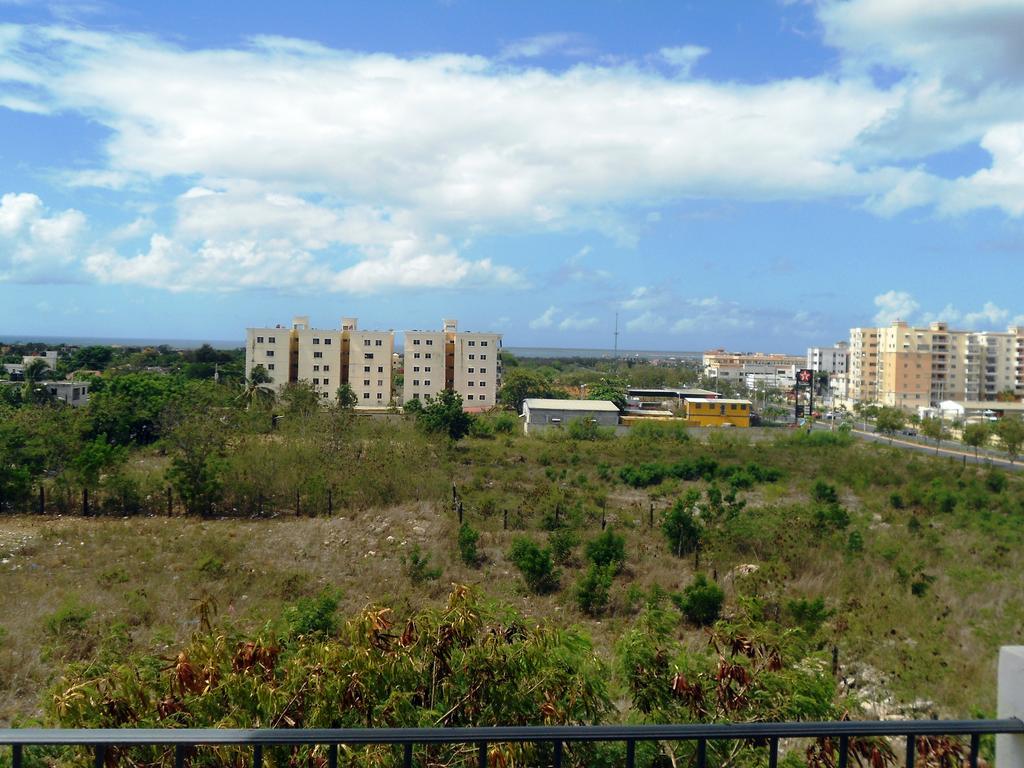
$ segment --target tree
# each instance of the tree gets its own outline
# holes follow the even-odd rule
[[[346,382],[339,386],[336,392],[337,404],[338,408],[345,410],[351,410],[358,404],[358,397],[350,384]]]
[[[502,405],[514,409],[517,413],[521,413],[523,401],[528,398],[566,398],[565,393],[555,387],[551,380],[540,371],[520,367],[516,367],[505,374],[502,387],[497,398]]]
[[[1024,422],[1013,416],[1005,416],[995,423],[994,431],[1009,456],[1011,463],[1015,460],[1024,441]]]
[[[281,391],[280,399],[285,406],[286,412],[291,416],[307,418],[319,411],[321,398],[314,386],[309,381],[302,380],[287,384]]]
[[[45,360],[35,359],[24,366],[24,381],[22,395],[23,403],[45,403],[53,400],[48,390],[42,383],[51,372],[49,365]]]
[[[241,399],[245,402],[247,409],[257,406],[266,406],[274,401],[274,391],[272,385],[272,377],[263,365],[255,365],[252,370],[249,377],[244,383]]]
[[[936,452],[937,454],[942,440],[947,434],[943,421],[939,418],[927,418],[922,420],[920,426],[921,432],[927,437],[936,441]]]
[[[983,422],[967,424],[963,429],[962,434],[962,440],[964,444],[974,448],[976,460],[978,459],[979,448],[985,445],[991,437],[991,431],[988,424]]]
[[[599,381],[588,386],[587,391],[587,399],[593,400],[612,401],[620,411],[625,409],[626,405],[626,396],[627,386],[626,382],[618,378],[602,377]]]
[[[224,454],[230,425],[212,414],[209,409],[189,408],[167,416],[166,441],[172,448],[171,465],[167,472],[167,479],[175,488],[184,503],[187,514],[211,515],[221,496],[223,488],[222,484],[225,467]]]
[[[888,435],[891,441],[894,434],[904,427],[905,423],[905,416],[903,412],[896,408],[886,406],[879,409],[875,418],[875,427],[878,432]]]
[[[673,554],[679,557],[693,551],[701,544],[701,526],[690,510],[699,498],[699,491],[690,491],[685,498],[677,501],[670,510],[665,513],[662,524],[662,531]]]
[[[417,425],[426,431],[431,433],[446,434],[452,441],[457,441],[466,436],[469,432],[473,417],[464,411],[461,395],[451,390],[442,390],[436,398],[428,398],[428,402],[417,415]]]
[[[626,559],[625,538],[615,532],[613,528],[609,527],[594,539],[586,544],[585,553],[588,560],[600,567],[610,567],[613,574],[621,573],[625,566]]]
[[[111,445],[105,435],[100,435],[90,442],[84,444],[71,461],[71,465],[78,478],[83,490],[83,514],[88,514],[88,492],[98,488],[102,472],[124,462],[127,448]]]
[[[577,605],[582,612],[591,616],[599,616],[608,605],[611,587],[615,573],[614,565],[601,565],[593,561],[586,572],[577,583],[574,591]]]

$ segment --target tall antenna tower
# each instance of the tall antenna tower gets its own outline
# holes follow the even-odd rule
[[[614,352],[613,356],[617,361],[618,355],[618,338],[619,334],[618,327],[618,312],[616,312],[615,315],[614,346]]]

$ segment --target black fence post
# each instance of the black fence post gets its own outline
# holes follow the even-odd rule
[[[333,516],[333,500],[332,489],[328,488],[327,494],[328,508],[328,516]]]
[[[90,512],[89,507],[89,495],[88,488],[83,487],[82,492],[82,512],[83,516],[89,516]]]
[[[296,488],[295,497],[295,513],[296,517],[300,516],[300,491]]]
[[[38,515],[45,515],[45,491],[44,486],[41,482],[39,486],[38,509]]]
[[[169,485],[166,489],[166,498],[167,516],[170,517],[173,515],[173,493],[172,489]]]
[[[508,530],[508,510],[507,508],[503,510],[503,530]]]

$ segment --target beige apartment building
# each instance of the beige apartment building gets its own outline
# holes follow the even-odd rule
[[[478,332],[460,332],[455,320],[444,320],[442,331],[406,331],[405,336],[404,361],[404,401],[436,396],[444,389],[452,389],[462,396],[464,408],[487,408],[495,405],[501,381],[501,334]]]
[[[311,384],[322,401],[333,401],[340,386],[346,382],[352,388],[358,400],[357,407],[376,408],[389,406],[392,399],[391,375],[392,371],[393,331],[358,331],[356,318],[343,318],[340,330],[311,328],[308,316],[294,317],[291,327],[249,328],[246,332],[246,377],[258,365],[262,365],[270,376],[274,391],[279,392],[289,382],[305,381]]]
[[[950,400],[991,401],[1002,393],[1009,392],[1019,397],[1024,394],[1024,328],[1011,327],[1005,332],[952,331],[945,322],[935,322],[926,327],[914,327],[903,321],[897,321],[887,328],[851,328],[850,396],[853,401],[875,402],[911,411]]]
[[[280,325],[270,328],[249,328],[246,332],[246,377],[258,365],[262,365],[270,376],[273,388],[278,393],[289,382],[306,381],[324,402],[334,402],[339,386],[347,383],[356,395],[358,408],[387,408],[398,400],[392,386],[393,373],[399,359],[394,351],[394,331],[359,331],[357,318],[343,318],[338,330],[312,328],[307,316],[294,317],[291,327]],[[452,389],[461,394],[465,408],[487,408],[496,404],[501,380],[501,333],[459,332],[455,320],[445,320],[441,331],[409,331],[405,332],[404,367],[404,399],[435,397],[444,389]]]

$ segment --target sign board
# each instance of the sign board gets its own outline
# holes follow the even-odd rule
[[[810,369],[800,369],[796,376],[798,384],[805,385],[810,385],[813,381],[813,371]]]

